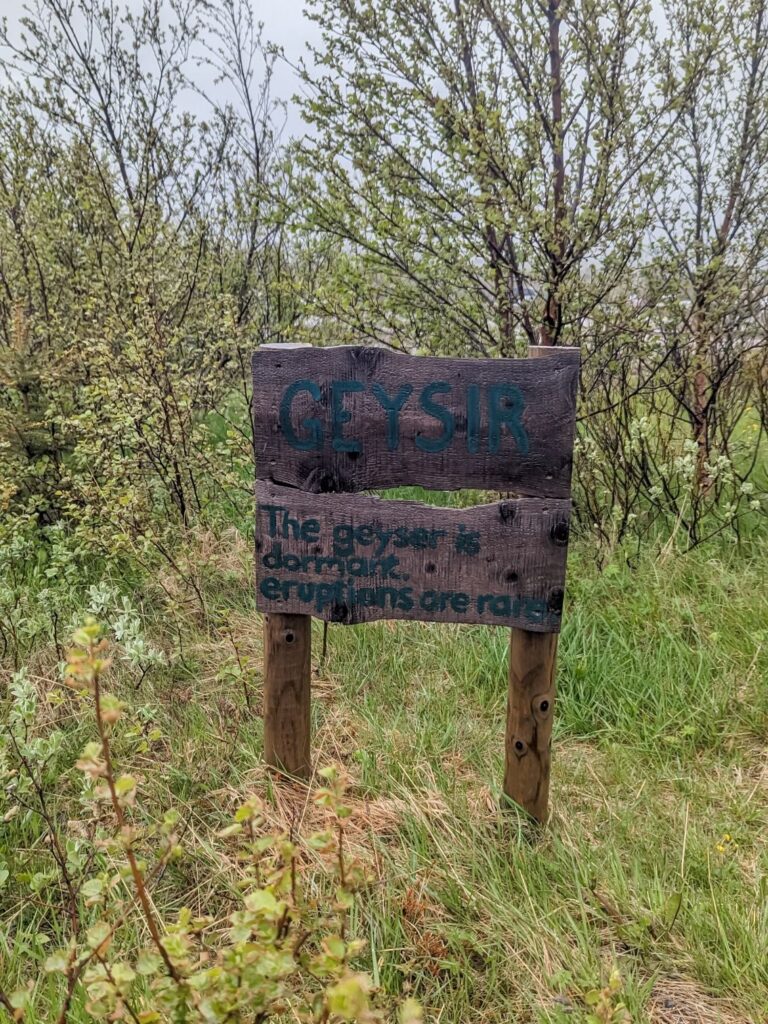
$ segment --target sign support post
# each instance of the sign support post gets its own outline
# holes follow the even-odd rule
[[[308,779],[311,767],[310,738],[311,678],[311,616],[301,614],[286,614],[271,612],[264,616],[264,753],[268,764],[294,777]]]
[[[299,779],[309,779],[311,769],[311,615],[272,613],[264,614],[263,645],[264,683],[263,690],[264,754],[266,764]],[[311,347],[305,344],[273,344],[265,344],[262,349],[284,350]]]
[[[519,806],[540,824],[546,823],[549,812],[549,795],[552,733],[556,690],[555,675],[558,633],[535,633],[512,626],[510,637],[508,673],[509,677],[508,701],[505,737],[505,768],[503,790],[505,797]],[[544,358],[558,352],[557,347],[549,346],[533,346],[529,350],[529,358]]]
[[[537,633],[512,627],[509,652],[509,683],[505,749],[504,795],[543,825],[547,819],[551,754],[550,745],[554,711],[557,634]]]

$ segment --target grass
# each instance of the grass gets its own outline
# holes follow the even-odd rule
[[[317,765],[339,763],[350,782],[350,840],[373,864],[376,879],[355,908],[354,928],[369,944],[363,963],[387,998],[412,992],[424,1004],[428,1021],[547,1022],[587,1020],[587,996],[618,970],[632,1021],[660,1024],[768,1020],[768,757],[768,608],[764,556],[758,544],[742,550],[724,544],[681,556],[643,556],[631,567],[619,552],[601,573],[577,543],[570,559],[568,598],[560,644],[550,826],[539,836],[515,813],[499,812],[508,633],[502,629],[395,622],[329,630],[327,659],[319,666],[322,625],[315,623],[313,727]],[[234,884],[230,866],[216,858],[206,838],[244,792],[267,797],[276,826],[310,826],[313,812],[305,787],[272,780],[262,765],[259,702],[261,626],[253,605],[250,546],[235,533],[219,539],[198,535],[188,556],[206,601],[205,614],[171,573],[146,580],[132,595],[149,637],[172,655],[167,666],[141,674],[117,657],[118,687],[145,732],[156,726],[162,735],[142,754],[119,748],[154,814],[173,802],[187,816],[189,857],[163,879],[154,896],[163,909],[224,907]],[[31,901],[13,874],[31,870],[42,855],[40,822],[19,815],[2,827],[0,853],[13,867],[0,896],[0,981],[9,987],[28,974],[36,946],[58,928],[44,893]],[[89,720],[62,721],[67,739],[51,782],[60,813],[77,828],[68,767],[93,730]],[[31,676],[42,695],[54,686],[57,655],[52,643],[36,641],[28,660]],[[49,982],[36,980],[39,1020],[45,1021]],[[247,671],[236,680],[231,673],[235,648]],[[168,592],[176,596],[172,624],[168,619]],[[40,730],[60,712],[44,710]]]

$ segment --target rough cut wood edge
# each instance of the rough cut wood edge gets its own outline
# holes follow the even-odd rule
[[[506,798],[521,808],[542,826],[548,820],[551,761],[551,744],[555,699],[555,678],[558,638],[556,634],[543,635],[524,629],[513,627],[510,632],[508,704],[505,738],[505,769],[503,789]],[[535,346],[530,349],[531,359],[551,359],[558,349],[552,346]]]

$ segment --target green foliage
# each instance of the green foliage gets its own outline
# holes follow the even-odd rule
[[[765,471],[767,348],[764,322],[766,203],[768,61],[763,0],[737,8],[693,0],[660,6],[626,0],[535,3],[528,0],[400,0],[381,6],[316,0],[310,11],[322,32],[313,67],[304,67],[304,115],[314,129],[298,152],[304,175],[302,230],[345,239],[349,253],[332,284],[317,299],[318,311],[342,324],[345,335],[416,352],[513,356],[534,343],[578,345],[582,352],[582,389],[575,479],[577,521],[606,547],[628,534],[647,536],[659,523],[682,530],[692,546],[766,508]]]
[[[91,551],[168,559],[173,530],[202,521],[213,527],[246,517],[251,511],[250,354],[259,343],[289,335],[323,255],[286,238],[281,203],[290,175],[279,159],[270,84],[274,57],[247,5],[233,1],[144,4],[136,15],[112,5],[77,4],[77,14],[52,0],[41,0],[22,21],[23,34],[5,31],[0,39],[10,73],[0,83],[0,509],[20,529],[61,524]],[[199,63],[212,63],[239,103],[210,101],[209,116],[193,116],[184,108],[185,93],[194,86],[192,72]]]
[[[647,5],[612,3],[535,4],[519,0],[414,3],[403,0],[385,6],[317,1],[310,9],[323,34],[313,70],[302,76],[309,90],[303,111],[315,130],[300,150],[309,185],[305,197],[310,227],[344,236],[359,259],[358,274],[345,284],[347,266],[341,268],[336,296],[337,310],[369,336],[413,350],[512,355],[547,332],[547,340],[578,345],[596,317],[603,326],[622,311],[626,264],[648,221],[640,195],[640,171],[656,179],[648,161],[672,101],[647,88],[647,67],[662,59]]]
[[[130,724],[125,703],[103,689],[111,659],[100,627],[93,619],[75,632],[65,668],[65,683],[76,695],[68,699],[75,714],[90,706],[98,739],[86,742],[77,761],[81,823],[89,832],[89,841],[63,839],[50,803],[56,789],[64,735],[59,728],[40,736],[36,693],[23,670],[17,674],[9,689],[10,704],[1,747],[6,822],[21,812],[31,823],[38,818],[47,831],[51,857],[44,870],[16,873],[15,883],[39,896],[47,888],[59,886],[67,917],[54,942],[46,935],[37,967],[56,983],[47,994],[55,1020],[66,1021],[81,992],[87,1019],[104,1020],[223,1022],[261,1020],[289,1012],[309,1021],[375,1021],[370,980],[354,967],[364,944],[346,934],[357,891],[367,883],[366,865],[343,850],[344,822],[350,813],[336,769],[326,768],[314,799],[327,815],[328,829],[306,837],[302,846],[296,836],[268,833],[261,800],[252,795],[237,808],[230,824],[209,838],[237,867],[236,906],[223,917],[200,915],[185,906],[165,921],[150,895],[152,884],[184,856],[182,813],[172,807],[152,817],[142,808],[138,778],[117,772],[114,750]],[[305,891],[308,849],[330,869],[336,893],[326,909]],[[38,993],[32,982],[2,996],[17,1020],[36,1019]],[[149,943],[137,949],[126,948],[124,937],[139,916]],[[3,863],[2,882],[7,883],[11,869]]]
[[[3,30],[0,121],[0,1014],[29,1021],[378,1020],[402,997],[401,1024],[423,1019],[413,994],[440,1020],[646,1021],[671,1005],[715,1019],[764,1017],[768,931],[762,743],[768,725],[764,559],[766,388],[766,43],[764,4],[689,0],[668,4],[661,34],[658,5],[617,1],[439,0],[312,4],[323,35],[303,106],[314,135],[280,150],[270,79],[277,56],[240,0],[148,2],[125,14],[115,5],[34,0],[20,34]],[[559,661],[553,828],[534,845],[524,823],[497,811],[507,640],[503,631],[388,623],[331,633],[313,710],[321,765],[341,760],[350,789],[328,770],[313,792],[278,786],[263,771],[258,698],[262,662],[253,604],[249,353],[273,340],[376,343],[415,352],[514,356],[536,341],[580,344],[584,359],[575,485],[582,540],[574,549]],[[200,60],[226,85],[204,117],[184,108]],[[89,613],[105,624],[83,628],[68,659],[62,641]],[[436,500],[461,505],[484,497],[453,493]]]
[[[315,2],[311,14],[323,32],[313,72],[303,71],[310,137],[281,149],[271,82],[276,55],[243,0],[146,3],[135,16],[81,2],[71,11],[52,0],[36,0],[19,33],[4,31],[2,53],[11,72],[0,81],[0,508],[18,530],[60,524],[88,549],[148,561],[171,558],[174,529],[248,522],[251,506],[250,353],[259,343],[280,340],[375,343],[415,352],[512,356],[537,342],[579,344],[584,356],[575,480],[578,525],[604,548],[627,536],[677,528],[693,546],[765,509],[766,343],[762,312],[765,271],[766,49],[761,0],[736,13],[700,0],[671,5],[661,28],[657,8],[628,1],[537,4],[523,0],[399,1],[386,5]],[[201,63],[218,77],[206,116],[189,114],[184,101]]]

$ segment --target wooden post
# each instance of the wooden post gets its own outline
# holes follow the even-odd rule
[[[553,633],[534,633],[524,629],[512,628],[510,638],[508,700],[505,740],[505,755],[504,794],[540,824],[546,823],[549,812],[548,804],[551,760],[551,742],[555,697],[555,672],[558,635]],[[559,350],[550,344],[530,347],[530,358],[546,358]]]
[[[505,749],[504,794],[541,824],[547,821],[550,771],[550,747],[555,697],[555,667],[558,636],[553,633],[537,633],[515,627],[511,631],[509,658],[509,683]]]
[[[264,617],[264,752],[267,763],[295,777],[308,779],[311,767],[310,736],[311,683],[311,617],[307,615],[270,613]]]

